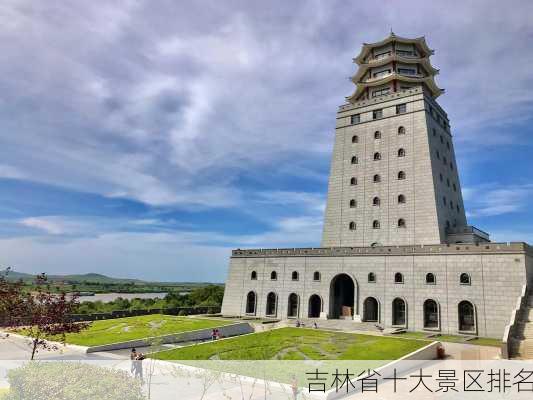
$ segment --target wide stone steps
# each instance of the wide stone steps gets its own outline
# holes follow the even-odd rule
[[[529,296],[528,301],[528,309],[523,314],[520,324],[519,333],[517,333],[516,337],[512,339],[511,346],[511,354],[514,354],[516,358],[529,359],[533,359],[533,296]]]
[[[328,320],[318,319],[303,319],[299,322],[303,322],[306,327],[312,328],[314,323],[316,323],[319,329],[324,329],[344,331],[360,331],[379,332],[380,330],[376,325],[376,323],[368,322],[358,322],[351,320],[342,320],[332,319]]]

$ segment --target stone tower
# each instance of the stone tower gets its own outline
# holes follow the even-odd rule
[[[432,52],[424,38],[409,39],[391,35],[377,43],[363,45],[361,52],[354,60],[359,69],[351,79],[356,86],[355,91],[338,110],[322,243],[323,247],[344,246],[373,246],[429,244],[488,241],[488,234],[467,226],[449,121],[446,113],[435,100],[444,91],[435,84],[434,76],[439,72],[429,63]]]

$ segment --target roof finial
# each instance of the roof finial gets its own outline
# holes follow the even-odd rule
[[[390,29],[390,36],[395,36],[394,32],[393,31],[392,26]]]

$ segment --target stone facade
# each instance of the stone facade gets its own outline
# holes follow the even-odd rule
[[[533,281],[533,250],[525,243],[489,243],[489,235],[467,224],[449,122],[446,114],[435,100],[443,92],[432,79],[438,71],[430,65],[429,56],[433,53],[422,38],[414,39],[399,38],[392,34],[382,42],[364,45],[361,54],[354,59],[360,68],[352,79],[357,89],[338,110],[321,248],[235,250],[232,255],[222,308],[222,314],[234,316],[250,315],[277,319],[296,318],[343,318],[372,322],[381,326],[455,334],[460,333],[491,337],[501,337],[524,284]]]
[[[230,268],[222,310],[224,315],[250,315],[282,319],[288,318],[288,298],[294,292],[298,297],[298,312],[292,318],[309,318],[309,303],[311,296],[318,295],[321,300],[321,318],[327,318],[330,313],[331,283],[335,276],[346,273],[353,279],[355,287],[354,315],[365,321],[364,300],[371,296],[377,300],[379,307],[377,323],[385,327],[393,327],[392,302],[397,298],[404,299],[406,306],[406,321],[401,326],[411,330],[424,330],[450,334],[469,333],[489,337],[501,337],[526,279],[533,284],[533,249],[525,243],[488,243],[476,245],[463,244],[449,245],[347,248],[235,250],[231,259]],[[458,304],[466,299],[475,307],[475,327],[474,331],[462,332],[459,328]],[[433,299],[438,305],[438,326],[430,328],[424,326],[424,301]],[[274,293],[277,297],[275,314],[270,315],[265,314],[268,293]],[[246,300],[249,292],[254,292],[257,297],[253,313],[246,313]],[[461,284],[460,278],[465,272],[470,278],[470,284]],[[427,273],[434,273],[435,283],[426,283]],[[403,283],[395,283],[395,273],[403,274]],[[375,282],[368,282],[369,273],[375,273]],[[275,270],[278,278],[272,281],[271,274]],[[298,272],[298,280],[293,280],[293,272]],[[315,280],[315,272],[320,273],[319,280]],[[255,279],[251,279],[253,270],[257,274]]]

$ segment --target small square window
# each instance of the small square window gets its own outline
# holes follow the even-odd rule
[[[382,109],[378,109],[380,110],[374,110],[373,113],[373,118],[374,120],[379,119],[383,117],[383,114]]]
[[[351,116],[351,125],[360,123],[360,114],[356,114]]]
[[[396,105],[396,114],[399,114],[406,113],[406,104],[398,104],[400,105]]]

